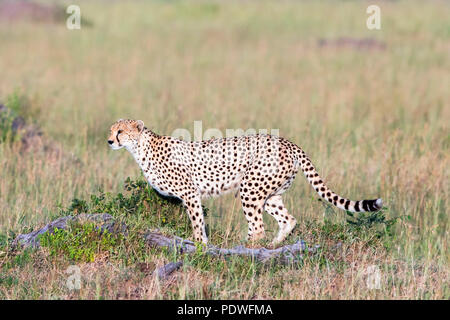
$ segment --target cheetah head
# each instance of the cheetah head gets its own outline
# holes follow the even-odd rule
[[[108,143],[113,150],[117,150],[123,148],[130,148],[136,146],[139,140],[140,135],[144,129],[144,125],[143,121],[139,120],[128,120],[120,119],[112,125],[110,129],[110,134],[108,139]]]

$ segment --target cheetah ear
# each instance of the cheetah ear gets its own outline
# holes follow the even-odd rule
[[[141,133],[143,131],[144,127],[144,122],[141,120],[137,120],[136,123],[136,127],[139,133]]]

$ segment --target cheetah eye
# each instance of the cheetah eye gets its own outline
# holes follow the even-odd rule
[[[124,131],[122,130],[118,130],[118,133],[116,134],[120,134]]]

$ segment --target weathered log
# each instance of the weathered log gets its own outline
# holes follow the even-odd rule
[[[249,248],[241,245],[230,248],[222,248],[212,245],[203,246],[202,251],[213,256],[227,256],[234,255],[251,257],[261,262],[267,262],[275,259],[282,263],[289,263],[301,261],[304,252],[316,252],[317,246],[309,248],[303,240],[299,240],[295,243],[286,245],[274,249],[262,248]],[[97,214],[81,214],[74,216],[61,217],[39,229],[27,234],[22,234],[16,237],[13,243],[13,248],[18,247],[30,247],[38,248],[40,245],[39,240],[39,236],[47,232],[52,233],[57,229],[67,229],[71,223],[96,222],[100,230],[106,230],[111,233],[119,233],[127,235],[127,229],[126,225],[115,222],[112,216],[106,213],[99,213]],[[165,236],[158,232],[149,232],[143,237],[149,246],[167,248],[170,250],[175,250],[180,254],[190,254],[195,253],[198,249],[194,242],[174,236],[173,237]],[[164,279],[183,264],[180,262],[166,265],[156,271],[159,278]]]
[[[274,249],[260,248],[249,248],[241,245],[229,249],[217,247],[212,245],[208,245],[203,248],[204,252],[213,256],[224,256],[235,255],[251,257],[261,262],[266,262],[276,258],[283,263],[298,262],[303,258],[302,253],[307,252],[315,252],[319,246],[308,248],[304,240],[298,240],[296,243],[282,246]],[[175,250],[180,254],[184,253],[191,254],[197,251],[197,248],[194,242],[177,237],[168,237],[156,232],[150,232],[145,235],[145,239],[148,245],[156,247],[164,247],[170,250]]]
[[[165,265],[155,270],[155,272],[157,276],[160,280],[166,280],[172,273],[183,265],[184,264],[180,261],[178,262],[172,262]]]
[[[88,214],[83,213],[75,216],[67,216],[59,218],[49,223],[42,228],[27,234],[21,234],[16,237],[12,245],[13,248],[20,247],[31,247],[36,248],[40,247],[39,237],[46,232],[53,234],[56,229],[67,229],[71,223],[80,223],[91,222],[98,223],[100,231],[107,231],[111,233],[116,233],[118,232],[126,235],[127,229],[125,225],[116,223],[112,216],[106,213]]]

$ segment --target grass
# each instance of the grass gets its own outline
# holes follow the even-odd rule
[[[82,261],[87,262],[94,262],[97,256],[102,253],[110,251],[116,246],[117,246],[122,237],[119,233],[117,236],[111,233],[99,231],[94,224],[90,223],[77,226],[72,226],[70,230],[55,229],[52,233],[45,233],[40,240],[40,244],[44,247],[49,249],[49,254],[52,256],[64,255],[70,260],[76,262]]]
[[[76,1],[92,26],[73,32],[60,25],[22,23],[0,25],[2,80],[0,84],[0,100],[23,117],[40,125],[45,135],[81,161],[79,167],[63,158],[49,160],[46,152],[20,153],[20,139],[0,142],[0,297],[4,299],[123,299],[227,299],[449,299],[448,203],[450,162],[448,44],[450,38],[447,3],[443,1],[401,1],[381,3],[382,29],[370,32],[365,26],[367,3],[354,1],[226,1],[114,2]],[[185,237],[191,236],[190,223],[177,205],[163,201],[141,183],[139,169],[128,153],[111,151],[106,144],[109,125],[119,118],[142,119],[148,127],[161,134],[170,134],[179,127],[193,131],[193,122],[201,119],[204,133],[207,129],[274,128],[306,151],[333,190],[352,199],[383,197],[387,208],[380,216],[351,216],[323,204],[300,174],[283,200],[300,224],[286,242],[303,239],[310,245],[321,244],[318,255],[306,255],[301,265],[262,265],[245,258],[213,259],[204,255],[178,256],[144,246],[139,235],[149,228],[159,228],[164,232]],[[93,249],[103,237],[92,231],[94,240],[51,255],[55,243],[40,250],[8,251],[15,234],[27,232],[60,216],[84,211],[107,212],[130,227],[130,236],[100,250]],[[211,243],[228,247],[243,243],[247,226],[238,200],[232,194],[204,202]],[[318,47],[319,38],[372,37],[387,44],[385,50]],[[185,266],[168,282],[160,282],[150,274],[156,266],[182,259]],[[68,265],[79,265],[83,279],[80,291],[66,288]],[[367,269],[376,265],[381,275],[381,289],[367,288]],[[80,227],[62,235],[59,243],[71,243],[71,237],[90,230]],[[95,254],[75,261],[68,253],[90,248]],[[270,217],[265,217],[269,240],[278,229]],[[0,137],[6,137],[2,122]]]

